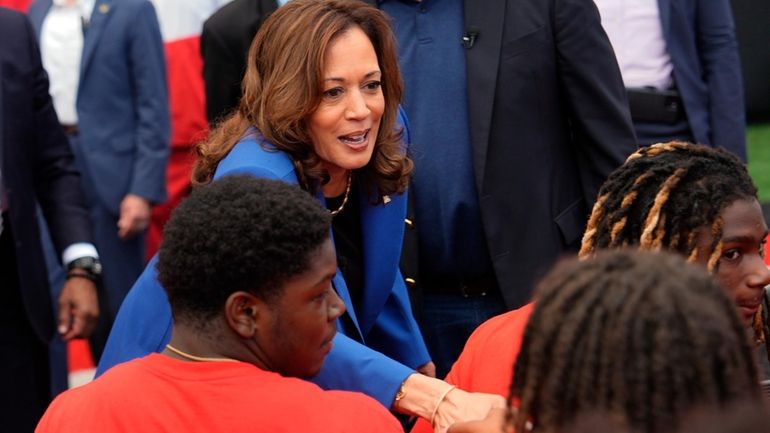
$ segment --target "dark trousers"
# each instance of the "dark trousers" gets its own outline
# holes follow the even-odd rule
[[[673,123],[658,123],[634,121],[634,126],[638,142],[642,146],[647,146],[661,142],[667,142],[673,140],[677,140],[693,142],[694,140],[686,118],[682,118]]]
[[[484,296],[477,295],[466,297],[459,293],[449,294],[423,293],[420,326],[431,357],[436,366],[437,377],[443,379],[459,356],[467,340],[471,334],[481,323],[494,316],[507,311],[504,302],[499,292],[494,291]]]
[[[44,412],[50,400],[50,385],[47,344],[39,339],[28,320],[22,300],[12,236],[8,227],[0,235],[0,295],[2,299],[0,303],[0,375],[2,379],[0,390],[0,431],[11,433],[20,433],[33,432],[38,421]]]

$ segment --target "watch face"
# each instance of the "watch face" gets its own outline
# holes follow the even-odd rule
[[[70,263],[68,267],[70,269],[77,268],[85,270],[92,274],[97,275],[101,275],[102,271],[102,266],[98,259],[91,257],[82,257]]]

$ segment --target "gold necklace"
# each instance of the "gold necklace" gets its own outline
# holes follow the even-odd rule
[[[174,353],[192,361],[205,362],[240,362],[230,358],[224,358],[202,357],[196,356],[180,350],[174,347],[167,343],[166,348]]]
[[[349,172],[345,194],[343,198],[343,200],[341,204],[336,210],[330,211],[331,216],[335,216],[341,212],[344,208],[348,200],[351,187],[352,179],[352,171],[349,171]]]

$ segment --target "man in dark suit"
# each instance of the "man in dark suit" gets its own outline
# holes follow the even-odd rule
[[[745,114],[741,68],[730,0],[651,0],[628,2],[613,0],[596,0],[602,19],[602,23],[610,38],[618,59],[625,84],[628,88],[631,111],[640,145],[647,145],[672,139],[681,139],[727,149],[745,161],[746,157]]]
[[[170,126],[164,50],[154,6],[148,0],[102,0],[91,2],[36,0],[30,5],[29,16],[41,42],[43,61],[51,74],[51,92],[60,121],[67,130],[89,207],[94,236],[104,265],[104,286],[108,299],[108,311],[104,312],[112,320],[127,292],[144,268],[144,240],[152,205],[166,200],[165,172],[169,149]]]
[[[0,370],[4,378],[0,399],[0,416],[3,432],[32,432],[50,399],[47,347],[56,327],[65,339],[88,336],[95,325],[98,309],[94,280],[98,279],[99,267],[91,237],[88,216],[67,139],[60,127],[48,91],[48,79],[42,67],[33,29],[23,14],[0,8],[0,96],[0,251],[0,350]],[[55,326],[39,232],[35,217],[36,201],[40,204],[56,246],[69,272],[59,300],[59,317]]]
[[[600,183],[637,148],[624,88],[613,52],[592,0],[422,0],[383,0],[377,4],[392,17],[405,81],[404,107],[410,119],[415,174],[410,190],[414,203],[418,251],[419,274],[414,279],[422,294],[421,321],[425,338],[440,376],[450,367],[471,331],[487,317],[528,303],[535,280],[563,253],[576,250]]]

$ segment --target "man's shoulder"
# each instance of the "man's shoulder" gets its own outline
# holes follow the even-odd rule
[[[206,20],[203,25],[203,31],[210,33],[212,32],[223,35],[234,35],[238,34],[238,30],[246,23],[254,22],[260,19],[260,15],[254,0],[234,0],[219,9]]]
[[[31,28],[25,15],[19,12],[6,8],[0,7],[0,42],[0,54],[5,58],[7,54],[2,53],[14,52],[13,58],[17,55],[17,51],[24,46],[29,46],[28,42],[31,35]]]

